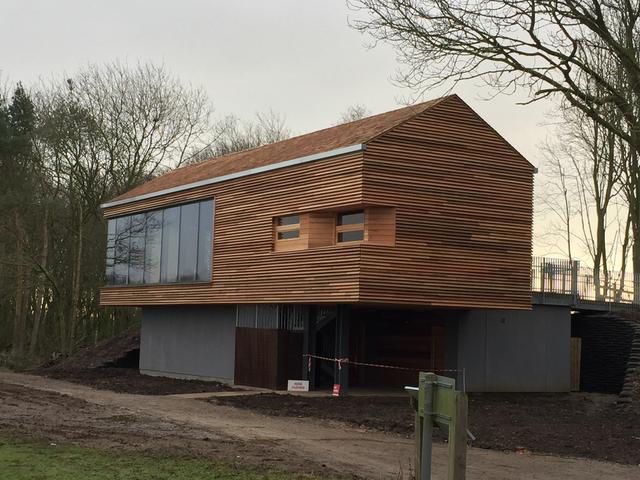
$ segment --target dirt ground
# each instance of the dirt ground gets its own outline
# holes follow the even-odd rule
[[[0,371],[0,433],[39,436],[56,441],[121,450],[167,451],[267,467],[279,467],[300,473],[340,474],[349,478],[396,479],[410,478],[413,441],[405,436],[358,427],[329,419],[278,417],[249,410],[205,402],[190,397],[137,395],[98,390],[85,386],[43,377]],[[541,479],[557,480],[640,479],[640,467],[591,460],[538,455],[527,453],[514,454],[471,447],[468,454],[468,478],[482,480]],[[434,448],[434,478],[444,478],[446,466],[446,445],[436,444]]]
[[[67,395],[49,391],[38,390],[18,385],[0,382],[0,433],[6,436],[15,435],[46,439],[56,443],[68,443],[80,446],[102,448],[109,450],[180,454],[208,458],[214,460],[253,466],[260,468],[281,468],[286,456],[264,442],[243,440],[189,424],[183,424],[164,418],[143,414],[116,406],[100,405]],[[295,455],[286,455],[287,466],[294,471],[304,473],[335,473],[323,465]]]
[[[93,387],[99,389],[123,393],[150,395],[160,395],[225,391],[230,391],[234,389],[218,382],[191,380],[185,380],[162,377],[157,377],[140,374],[137,369],[108,367],[78,369],[67,368],[63,369],[42,369],[35,372],[40,375]]]
[[[533,452],[582,457],[635,465],[640,465],[640,410],[625,409],[616,404],[617,396],[613,395],[577,394],[471,394],[469,402],[470,429],[476,438],[471,444],[476,447],[507,451],[521,451],[525,449]],[[403,435],[409,437],[413,434],[413,417],[406,398],[398,397],[307,397],[273,394],[215,398],[208,400],[219,404],[254,410],[268,415],[298,417],[308,416],[325,420],[343,421],[356,426]]]

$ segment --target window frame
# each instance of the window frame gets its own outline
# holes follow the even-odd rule
[[[367,236],[366,224],[367,220],[366,209],[358,209],[360,210],[355,210],[340,212],[336,214],[334,225],[335,225],[335,231],[334,240],[336,245],[351,244],[366,242]],[[353,214],[359,214],[362,213],[362,222],[356,223],[340,224],[340,218],[343,216]],[[340,240],[340,234],[349,232],[362,232],[362,239],[356,240]]]
[[[301,236],[301,221],[300,214],[290,214],[286,215],[282,215],[274,217],[274,238],[275,242],[286,242],[299,241]],[[286,224],[284,225],[279,224],[280,220],[289,217],[297,217],[297,223]],[[292,231],[297,231],[297,236],[290,238],[280,238],[280,233],[294,232]]]

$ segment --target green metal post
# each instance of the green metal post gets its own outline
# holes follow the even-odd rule
[[[419,399],[422,412],[422,429],[421,444],[420,467],[420,480],[431,480],[431,474],[432,448],[433,426],[433,391],[437,376],[432,373],[427,373],[421,372],[419,386],[420,390]]]
[[[448,472],[448,480],[465,480],[466,474],[467,427],[468,401],[466,393],[462,392],[456,392],[455,403],[455,414],[449,429]]]

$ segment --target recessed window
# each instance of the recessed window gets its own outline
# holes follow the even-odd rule
[[[336,218],[336,239],[337,243],[355,242],[364,240],[365,220],[365,215],[363,210],[349,212],[339,213]]]
[[[291,240],[299,238],[300,234],[300,215],[288,215],[284,216],[276,217],[275,223],[276,240]]]

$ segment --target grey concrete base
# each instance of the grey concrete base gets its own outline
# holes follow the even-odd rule
[[[191,306],[147,307],[143,308],[142,317],[140,348],[140,371],[146,374],[179,378],[214,380],[232,384],[234,379],[236,305],[223,306]]]
[[[457,369],[464,369],[466,389],[470,391],[499,392],[567,392],[570,388],[570,354],[571,316],[569,307],[534,306],[531,311],[507,311],[489,310],[468,312],[459,319],[457,326],[458,345],[457,352]]]

